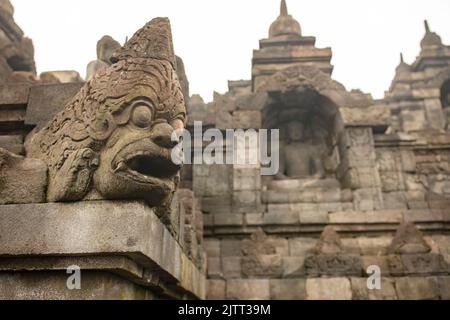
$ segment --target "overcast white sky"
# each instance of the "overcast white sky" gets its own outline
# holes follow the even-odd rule
[[[84,77],[87,63],[95,58],[97,40],[107,33],[122,43],[148,21],[157,16],[170,17],[176,53],[183,58],[190,83],[191,93],[200,93],[207,101],[211,100],[213,91],[223,92],[227,91],[227,80],[250,79],[252,50],[258,48],[258,40],[267,37],[269,26],[279,14],[279,0],[80,0],[12,0],[15,10],[15,19],[27,35],[33,39],[36,52],[35,56],[39,72],[53,70],[77,70]],[[444,43],[450,44],[450,0],[287,0],[289,12],[300,22],[304,35],[317,37],[317,47],[332,47],[334,70],[333,77],[345,85],[348,89],[359,88],[366,92],[372,93],[375,98],[381,98],[389,86],[399,59],[400,50],[404,53],[406,62],[412,62],[421,49],[419,43],[424,34],[423,19],[428,19],[431,29],[441,35]]]

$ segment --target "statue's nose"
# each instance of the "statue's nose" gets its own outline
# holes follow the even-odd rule
[[[167,123],[159,123],[161,124],[157,124],[154,128],[154,131],[151,139],[152,139],[154,143],[155,143],[161,147],[166,148],[171,148],[175,147],[178,143],[178,139],[174,139],[174,141],[172,141],[172,135],[174,131],[173,127],[171,126]]]

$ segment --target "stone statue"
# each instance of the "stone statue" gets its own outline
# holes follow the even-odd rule
[[[110,36],[104,36],[98,41],[97,46],[97,59],[89,63],[87,67],[86,78],[87,81],[91,80],[94,75],[101,70],[107,68],[112,64],[111,59],[115,51],[121,47],[119,43]]]
[[[325,151],[319,146],[314,145],[310,142],[306,141],[305,126],[302,122],[295,120],[287,123],[287,135],[286,144],[280,149],[280,169],[276,179],[284,179],[295,178],[299,179],[306,178],[323,178],[325,175],[325,171],[322,159]]]
[[[171,161],[171,152],[174,144],[170,138],[175,129],[183,128],[187,119],[182,91],[175,70],[176,66],[169,19],[157,17],[140,30],[120,49],[112,57],[113,65],[97,73],[59,114],[40,131],[28,138],[26,144],[27,156],[43,160],[48,165],[48,178],[47,201],[53,202],[64,201],[77,201],[85,199],[144,199],[152,206],[162,206],[169,201],[178,184],[180,167]]]

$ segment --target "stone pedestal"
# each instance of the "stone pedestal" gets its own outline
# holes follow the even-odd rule
[[[92,201],[64,204],[59,203],[41,204],[9,205],[0,206],[0,299],[153,299],[158,298],[201,299],[205,298],[205,278],[201,271],[185,254],[182,248],[173,238],[151,209],[142,202],[132,201]],[[81,274],[81,290],[69,290],[66,284],[72,273],[67,274],[67,269],[74,266],[79,267]]]

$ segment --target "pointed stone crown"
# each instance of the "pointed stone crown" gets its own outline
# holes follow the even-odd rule
[[[136,59],[150,59],[165,60],[171,63],[175,70],[176,68],[176,63],[172,40],[172,36],[170,22],[168,18],[155,18],[148,23],[141,29],[134,34],[132,38],[128,40],[124,46],[116,51],[111,59],[112,62],[115,63],[121,60]]]

